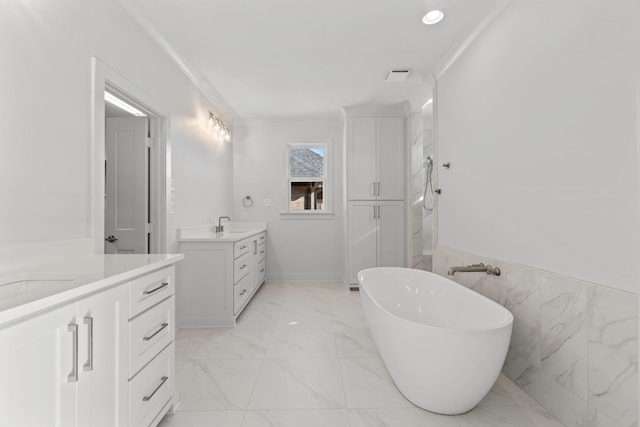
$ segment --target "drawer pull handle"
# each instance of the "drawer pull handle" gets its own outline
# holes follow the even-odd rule
[[[264,254],[265,252],[263,249],[260,253],[260,254]]]
[[[164,288],[169,285],[169,282],[163,282],[161,285],[153,289],[149,290],[146,290],[142,293],[145,295],[149,295],[154,293]]]
[[[143,337],[143,341],[148,341],[152,339],[163,330],[168,327],[169,324],[167,323],[162,323],[160,328],[155,332],[152,335]]]
[[[247,267],[247,265],[245,264],[241,266],[240,269],[241,270]]]
[[[167,376],[163,376],[160,383],[149,396],[144,396],[142,400],[145,402],[146,402],[153,398],[153,397],[156,393],[168,379],[168,377]]]
[[[83,367],[84,371],[93,371],[93,317],[88,316],[83,318],[83,323],[87,325],[87,346],[88,344],[87,353],[88,357],[86,362]]]
[[[244,245],[240,247],[240,250],[243,250],[247,248],[247,245]]]
[[[72,371],[67,378],[68,382],[78,382],[78,324],[68,324],[68,331],[72,333]]]
[[[263,273],[265,270],[263,267],[260,271],[260,273]]]
[[[242,292],[239,293],[240,297],[241,296],[245,294],[247,290],[245,289],[243,289]]]

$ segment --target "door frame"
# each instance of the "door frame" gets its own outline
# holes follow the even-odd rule
[[[151,235],[150,253],[167,253],[168,217],[170,198],[167,192],[170,190],[171,174],[171,146],[168,140],[168,109],[133,83],[96,57],[91,57],[92,76],[91,83],[91,121],[89,206],[87,206],[90,217],[88,235],[93,237],[95,253],[104,254],[104,237],[105,205],[104,201],[105,181],[104,171],[105,153],[105,108],[104,93],[107,89],[115,95],[140,108],[149,115],[151,132],[155,137],[154,147],[151,151],[150,168],[150,211],[153,227]]]

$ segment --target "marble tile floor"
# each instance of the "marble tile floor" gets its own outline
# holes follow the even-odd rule
[[[176,341],[176,384],[181,402],[175,414],[167,414],[159,427],[383,427],[559,427],[563,426],[505,376],[501,375],[492,390],[478,406],[468,413],[456,416],[437,415],[415,407],[399,393],[386,371],[368,331],[357,292],[349,292],[339,283],[266,283],[258,292],[240,317],[236,328],[186,329],[178,331]]]

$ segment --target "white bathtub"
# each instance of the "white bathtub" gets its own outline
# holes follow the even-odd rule
[[[513,316],[507,309],[483,296],[441,276],[420,270],[390,267],[366,269],[358,273],[362,305],[374,340],[383,361],[398,389],[409,401],[426,410],[442,414],[460,414],[468,411],[478,404],[495,383],[504,362],[510,340]],[[485,274],[481,273],[461,273],[466,274]]]

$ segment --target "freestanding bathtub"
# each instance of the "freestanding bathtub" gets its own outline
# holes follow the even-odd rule
[[[442,414],[460,414],[470,410],[479,403],[495,383],[505,359],[510,340],[513,317],[508,310],[489,299],[450,280],[432,273],[413,269],[384,267],[363,270],[358,273],[362,305],[375,343],[390,375],[399,390],[409,401],[426,410]]]

